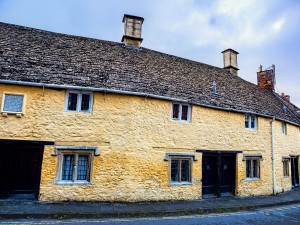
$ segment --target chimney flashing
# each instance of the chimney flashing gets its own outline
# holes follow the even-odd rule
[[[143,38],[139,38],[125,35],[124,34],[121,41],[123,42],[125,38],[126,40],[126,38],[130,39],[142,42],[143,40]]]

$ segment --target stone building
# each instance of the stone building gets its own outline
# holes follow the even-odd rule
[[[299,186],[300,122],[300,110],[290,102],[289,96],[275,94],[275,66],[265,69],[261,67],[257,73],[258,85],[246,81],[238,76],[237,52],[231,49],[223,51],[224,69],[151,50],[141,46],[143,17],[125,15],[123,20],[125,27],[121,44],[113,42],[56,33],[8,24],[0,23],[0,171],[0,197],[34,196],[40,200],[109,201],[146,201],[200,199],[206,197],[265,195],[275,194]]]

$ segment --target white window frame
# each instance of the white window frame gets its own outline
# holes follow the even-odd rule
[[[246,117],[248,117],[248,127],[245,126],[245,129],[252,130],[257,130],[257,126],[258,120],[257,116],[252,114],[245,114],[244,120],[245,118],[244,124],[246,120]],[[252,119],[253,116],[255,119],[254,124],[254,128],[251,127]]]
[[[190,185],[192,184],[193,174],[193,161],[198,161],[198,160],[195,156],[195,154],[187,153],[181,153],[175,152],[177,153],[166,153],[166,157],[165,155],[164,161],[169,161],[169,183],[171,186],[174,185]],[[174,160],[188,160],[189,162],[189,181],[172,181],[172,161]],[[181,168],[179,165],[179,180],[181,176]],[[180,163],[179,163],[180,165],[182,164]]]
[[[26,96],[26,94],[20,93],[7,92],[3,92],[2,100],[1,111],[2,114],[24,114],[25,112]],[[22,111],[20,112],[8,111],[4,110],[4,106],[5,100],[6,95],[12,95],[23,96],[22,109]]]
[[[190,185],[192,182],[192,169],[193,161],[192,157],[176,156],[170,156],[170,172],[169,170],[170,178],[170,185]],[[188,160],[189,162],[189,172],[188,170],[189,176],[189,180],[187,181],[181,181],[182,172],[181,169],[181,164],[182,160]],[[179,173],[179,181],[172,181],[172,176],[171,178],[172,170],[172,161],[174,160],[179,160],[178,175]]]
[[[283,136],[287,135],[287,126],[286,122],[283,122],[282,120],[281,125],[282,135],[285,135]]]
[[[185,122],[190,122],[191,116],[191,105],[186,103],[174,102],[172,102],[171,109],[171,120]],[[181,119],[182,117],[182,106],[186,106],[188,107],[187,120],[183,120]],[[173,113],[174,105],[177,104],[179,105],[179,110],[178,114],[179,118],[173,118]]]
[[[260,180],[261,178],[261,158],[259,157],[252,156],[248,156],[248,158],[247,156],[245,160],[246,166],[245,164],[246,168],[246,172],[245,174],[246,176],[246,180]],[[253,177],[253,161],[256,160],[257,162],[257,173],[258,177]],[[250,161],[250,177],[247,177],[247,161]]]
[[[92,113],[93,103],[93,92],[83,91],[72,90],[68,90],[69,91],[66,91],[65,108],[65,112],[73,112],[88,113]],[[68,106],[69,96],[70,93],[75,94],[77,94],[77,101],[76,110],[68,110]],[[82,96],[83,94],[90,95],[89,104],[89,109],[85,111],[83,111],[81,110]]]
[[[80,147],[74,147],[74,149],[68,149],[65,147],[61,148],[63,149],[56,149],[56,153],[58,157],[57,171],[56,176],[54,183],[56,184],[69,185],[80,185],[91,184],[92,182],[92,177],[93,165],[94,155],[95,151],[97,151],[95,147],[95,150],[79,150],[84,148]],[[77,180],[77,174],[78,170],[77,169],[78,157],[82,155],[84,155],[89,157],[89,168],[88,174],[89,172],[88,180]],[[63,169],[64,155],[74,155],[75,159],[73,173],[73,180],[62,180]]]
[[[290,164],[290,158],[284,158],[282,159],[283,165],[283,177],[285,178],[289,178],[290,176],[290,170],[289,172]]]

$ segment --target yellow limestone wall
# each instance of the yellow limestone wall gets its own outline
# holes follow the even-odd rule
[[[91,114],[76,113],[64,111],[66,91],[35,87],[6,85],[0,84],[0,103],[4,92],[22,93],[26,95],[26,110],[23,118],[17,118],[14,114],[7,117],[0,116],[0,133],[2,139],[54,141],[55,145],[82,146],[94,146],[99,148],[101,156],[95,156],[93,162],[91,185],[62,185],[54,184],[57,166],[57,156],[52,156],[55,146],[45,146],[39,200],[115,201],[144,201],[165,200],[198,199],[202,198],[201,188],[202,170],[202,153],[196,153],[196,149],[215,150],[240,150],[244,152],[237,155],[236,195],[243,196],[272,194],[271,133],[271,119],[258,117],[258,130],[248,130],[244,128],[244,114],[235,113],[196,106],[192,106],[191,123],[181,122],[171,120],[171,101],[132,96],[113,94],[94,93],[93,110]],[[277,120],[275,128],[276,164],[278,192],[291,189],[291,178],[283,178],[282,156],[300,153],[300,131],[298,127],[289,124],[287,128],[288,132],[287,136],[281,135],[281,123]],[[194,153],[199,161],[193,161],[192,170],[192,185],[170,185],[169,179],[170,161],[164,161],[166,154],[171,152]],[[245,161],[242,161],[243,154],[255,154],[262,153],[263,159],[261,163],[261,179],[254,181],[245,180]]]

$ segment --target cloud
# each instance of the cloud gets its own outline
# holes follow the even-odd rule
[[[300,19],[300,0],[287,0],[283,1],[275,0],[174,0],[153,0],[149,1],[133,0],[122,1],[118,0],[103,1],[99,0],[46,0],[42,1],[38,0],[0,0],[0,21],[53,31],[119,42],[123,34],[123,25],[121,21],[124,13],[131,14],[144,17],[143,32],[143,46],[152,49],[217,66],[222,67],[222,58],[221,51],[230,47],[240,52],[239,59],[239,76],[256,84],[256,76],[257,68],[261,64],[265,67],[275,64],[278,86],[284,91],[290,94],[292,99],[300,106],[300,95],[296,87],[283,82],[288,80],[295,84],[300,83],[300,76],[297,63],[300,59],[300,47],[299,43],[300,37],[299,23]]]
[[[272,27],[274,30],[278,32],[279,30],[280,32],[280,30],[284,24],[285,22],[285,18],[283,17],[281,18],[274,23]]]
[[[244,45],[255,46],[263,45],[267,41],[269,41],[276,37],[276,32],[274,35],[274,31],[279,32],[285,23],[285,18],[281,15],[269,15],[269,10],[271,6],[271,2],[263,7],[259,4],[259,1],[247,0],[239,1],[241,0],[223,0],[213,1],[209,4],[204,5],[195,1],[190,0],[185,3],[184,8],[180,8],[182,1],[177,2],[178,4],[173,3],[170,7],[166,7],[162,16],[161,28],[173,34],[176,33],[181,33],[185,38],[185,40],[191,43],[195,46],[215,45],[217,43],[224,48],[226,46],[239,47]],[[177,9],[176,16],[174,14],[175,8]]]

